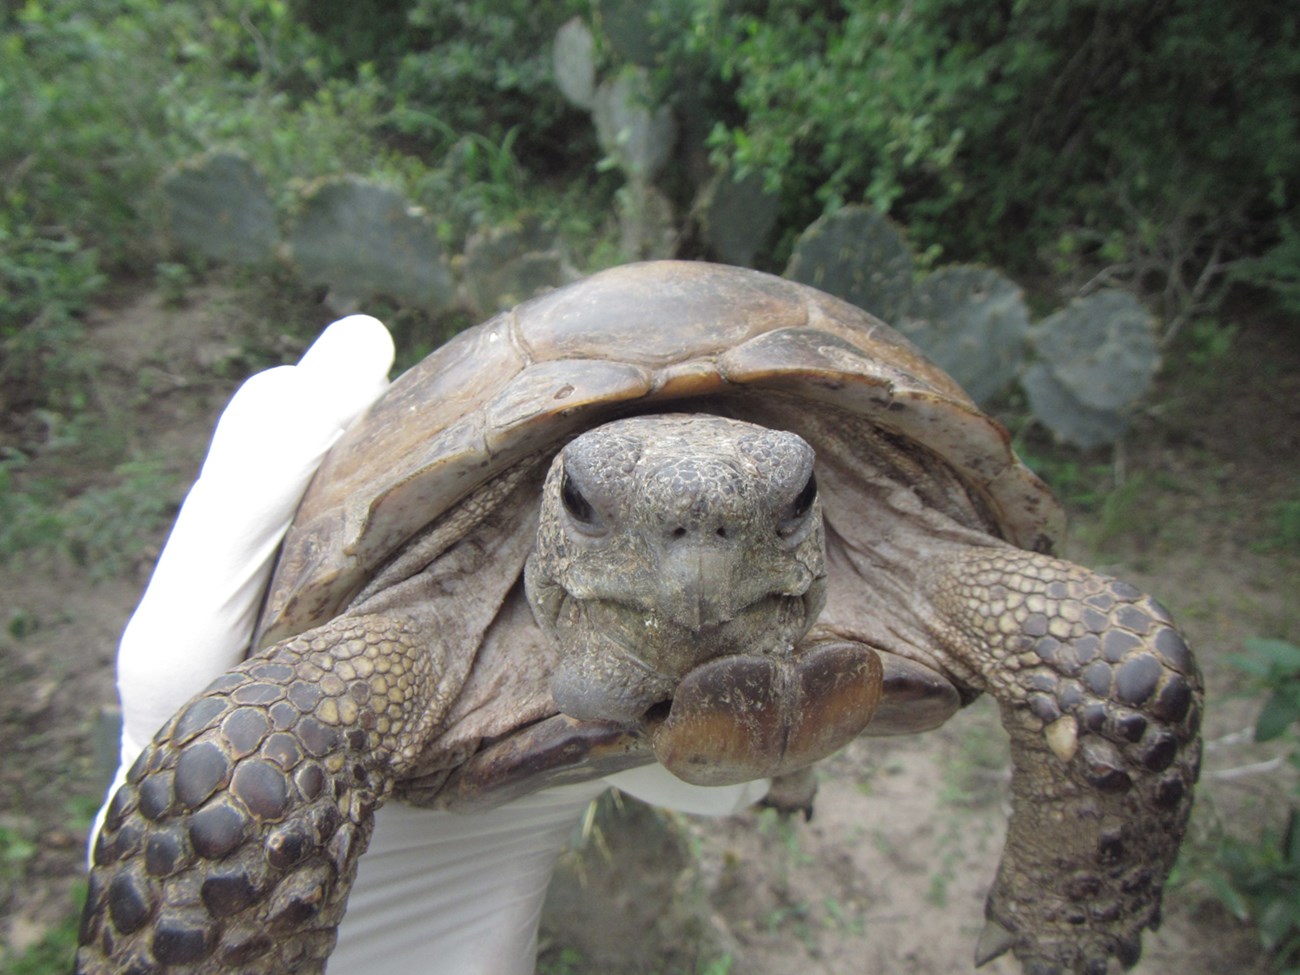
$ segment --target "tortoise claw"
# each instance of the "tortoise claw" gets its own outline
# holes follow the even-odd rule
[[[989,918],[980,934],[975,951],[975,964],[977,968],[982,967],[1009,951],[1014,945],[1016,940],[1014,934],[996,920]]]
[[[805,822],[811,821],[814,811],[814,800],[817,790],[817,781],[814,766],[809,766],[793,772],[774,777],[766,795],[758,802],[762,807],[774,809],[785,818],[801,812]]]

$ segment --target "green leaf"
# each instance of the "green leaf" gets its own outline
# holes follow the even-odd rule
[[[1269,903],[1260,913],[1257,923],[1264,946],[1271,952],[1295,936],[1295,932],[1300,928],[1300,905],[1287,899],[1280,898]]]
[[[1281,639],[1251,638],[1244,641],[1245,648],[1251,653],[1268,661],[1281,670],[1300,673],[1300,646]]]
[[[1267,741],[1280,737],[1292,723],[1300,720],[1300,691],[1296,688],[1278,688],[1266,701],[1257,719],[1255,737],[1257,741]]]
[[[1251,915],[1250,906],[1244,897],[1232,882],[1225,874],[1214,872],[1203,879],[1214,895],[1233,916],[1243,923],[1249,922]]]

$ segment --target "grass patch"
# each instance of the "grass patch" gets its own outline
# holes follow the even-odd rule
[[[7,975],[63,975],[72,969],[77,948],[81,913],[86,895],[86,884],[80,881],[73,891],[72,904],[66,917],[45,932],[38,941],[19,954],[0,957]]]
[[[111,484],[89,488],[70,498],[65,496],[66,486],[54,477],[22,478],[22,460],[0,461],[0,560],[11,561],[27,556],[64,558],[87,572],[93,580],[103,580],[131,569],[156,543],[158,533],[175,513],[178,479],[160,461],[147,459],[122,462],[111,473]]]

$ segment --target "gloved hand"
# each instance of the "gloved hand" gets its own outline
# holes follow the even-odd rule
[[[278,367],[252,377],[238,391],[219,421],[203,470],[183,506],[145,594],[124,633],[118,656],[118,686],[123,715],[120,767],[110,797],[139,753],[172,712],[245,655],[279,543],[312,475],[334,440],[385,390],[394,350],[387,330],[374,319],[356,315],[331,325],[295,366]],[[391,804],[380,809],[369,851],[363,855],[329,970],[332,975],[431,973],[522,975],[534,971],[538,919],[554,862],[582,811],[608,784],[599,780],[533,794],[489,812],[463,816]],[[624,791],[685,811],[726,814],[762,797],[766,782],[720,788],[690,787],[656,766],[613,777]]]

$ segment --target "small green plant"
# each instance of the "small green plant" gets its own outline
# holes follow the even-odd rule
[[[866,929],[866,921],[860,912],[846,907],[836,897],[828,896],[823,899],[823,906],[825,913],[825,925],[828,929],[845,932],[860,936],[864,934]]]
[[[0,560],[9,559],[24,551],[57,543],[62,531],[62,522],[56,510],[57,492],[53,484],[48,481],[19,484],[17,478],[26,461],[20,454],[0,459]]]
[[[724,954],[718,958],[702,961],[697,968],[697,975],[730,975],[734,964],[734,958],[729,954]]]
[[[155,533],[174,514],[176,505],[176,478],[155,460],[126,461],[115,469],[117,484],[90,490],[77,497],[67,508],[63,544],[65,551],[95,579],[107,578],[130,569],[155,541]]]
[[[1244,642],[1247,654],[1231,659],[1235,666],[1253,677],[1257,687],[1268,694],[1255,726],[1255,737],[1257,741],[1275,740],[1289,733],[1294,736],[1294,725],[1300,721],[1300,646],[1281,639],[1252,638]],[[1292,749],[1291,761],[1300,769],[1300,749]]]
[[[1277,503],[1272,513],[1273,530],[1268,537],[1257,542],[1253,547],[1260,551],[1287,551],[1300,553],[1300,497]]]
[[[85,883],[78,883],[73,890],[72,905],[64,918],[45,932],[42,937],[19,955],[7,957],[0,953],[0,961],[8,975],[62,975],[71,969],[75,955],[79,932],[81,908],[86,894]]]
[[[538,960],[537,967],[538,975],[581,975],[585,969],[585,959],[580,952],[573,948],[565,947],[555,952],[543,952]]]
[[[50,478],[20,479],[21,459],[0,460],[0,561],[13,559],[25,553],[38,552],[64,557],[87,570],[92,579],[104,579],[128,570],[156,542],[157,531],[174,512],[176,501],[176,477],[154,460],[125,461],[114,469],[115,483],[88,489],[73,498],[64,500],[64,487]]]
[[[1211,838],[1214,852],[1210,864],[1197,865],[1196,875],[1227,910],[1243,923],[1254,923],[1262,946],[1274,958],[1282,975],[1294,975],[1300,962],[1300,814],[1293,810],[1281,831],[1265,830],[1261,835],[1247,839],[1232,835],[1219,828]]]
[[[764,919],[764,926],[769,933],[790,933],[808,948],[814,944],[810,922],[812,918],[812,908],[805,902],[795,902],[779,906],[768,913]]]
[[[1104,506],[1108,497],[1115,489],[1115,472],[1111,464],[1081,459],[1075,451],[1062,449],[1054,445],[1039,445],[1019,436],[1015,443],[1017,453],[1031,469],[1041,477],[1068,507],[1087,513],[1096,513]]]
[[[1265,829],[1259,836],[1246,839],[1223,832],[1214,838],[1212,862],[1197,872],[1216,897],[1238,918],[1256,924],[1262,944],[1284,970],[1293,971],[1300,962],[1300,790],[1296,791],[1289,814],[1281,829]],[[1281,639],[1258,638],[1245,641],[1246,653],[1232,659],[1233,664],[1251,677],[1254,687],[1267,695],[1254,727],[1256,741],[1288,740],[1290,763],[1300,770],[1300,646]]]
[[[81,313],[103,283],[95,251],[84,248],[77,238],[68,234],[41,234],[21,222],[22,217],[0,210],[0,307],[0,412],[79,406],[95,360],[86,350]]]
[[[9,610],[5,629],[8,634],[15,639],[23,639],[33,634],[39,629],[41,624],[39,618],[27,610],[20,607]]]
[[[801,834],[800,827],[802,820],[770,808],[765,808],[759,812],[757,826],[759,833],[764,836],[775,840],[785,852],[789,864],[796,867],[805,866],[813,862],[813,858],[801,848]]]
[[[1293,314],[1300,314],[1300,219],[1293,214],[1281,222],[1279,229],[1279,240],[1272,248],[1260,257],[1244,261],[1234,270],[1234,277],[1272,290],[1277,297],[1279,305]]]
[[[1230,352],[1239,328],[1232,324],[1226,324],[1215,318],[1198,318],[1189,322],[1186,328],[1186,350],[1184,354],[1188,364],[1199,370],[1209,370],[1219,368]]]
[[[33,834],[33,830],[25,821],[9,825],[0,825],[0,876],[9,882],[22,875],[27,863],[35,856],[38,850]]]

